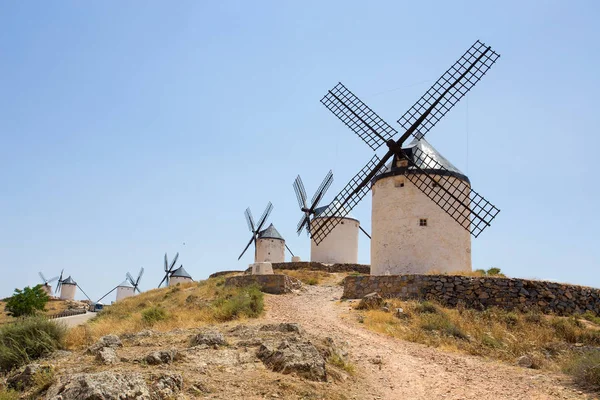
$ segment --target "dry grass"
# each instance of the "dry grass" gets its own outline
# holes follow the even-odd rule
[[[451,275],[473,277],[492,277],[503,278],[507,277],[499,270],[494,268],[487,270],[479,269],[471,271],[471,270],[458,271],[454,271],[450,273],[437,270],[434,269],[427,272],[427,275]]]
[[[542,315],[534,313],[511,312],[495,309],[481,311],[459,308],[450,310],[432,302],[426,302],[390,300],[390,309],[402,308],[404,312],[402,318],[397,318],[394,313],[377,310],[360,312],[360,318],[367,328],[391,336],[418,343],[514,363],[520,356],[527,355],[533,360],[534,367],[557,370],[576,353],[577,346],[600,346],[600,331],[590,328],[577,319]]]
[[[276,270],[274,274],[284,274],[290,276],[299,280],[304,284],[311,285],[318,285],[332,276],[332,274],[327,272],[321,271],[317,271],[302,269],[298,270]]]
[[[152,290],[123,300],[108,307],[87,324],[69,330],[66,342],[68,348],[80,348],[92,343],[102,336],[109,334],[133,333],[150,328],[157,331],[168,331],[178,328],[195,328],[206,324],[234,319],[240,319],[257,316],[263,311],[262,294],[256,287],[244,288],[223,288],[224,278],[219,277],[199,282],[182,284],[172,287]]]

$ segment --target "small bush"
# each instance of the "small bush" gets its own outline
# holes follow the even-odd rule
[[[422,316],[421,324],[421,328],[426,331],[436,331],[442,334],[460,339],[467,339],[467,335],[457,326],[443,313],[438,313],[436,314],[426,314]]]
[[[258,286],[254,285],[246,287],[233,289],[219,293],[217,297],[212,304],[213,313],[216,319],[220,321],[229,321],[241,317],[245,317],[254,318],[259,316],[264,310],[264,297]]]
[[[508,327],[514,327],[518,325],[519,321],[519,316],[514,312],[506,312],[508,313],[504,314],[503,319],[505,323]]]
[[[166,311],[162,308],[155,306],[142,310],[142,320],[146,325],[151,326],[160,321],[167,319],[168,315]]]
[[[440,311],[436,305],[428,301],[424,301],[424,302],[419,303],[415,306],[414,311],[419,314],[436,314]]]
[[[600,316],[598,316],[594,313],[593,312],[588,310],[583,315],[582,313],[581,317],[595,324],[600,325]]]
[[[544,319],[543,315],[539,312],[535,311],[531,311],[527,313],[524,315],[525,322],[533,324],[541,325],[544,323]]]
[[[32,317],[0,328],[0,371],[8,371],[28,363],[36,359],[49,354],[58,349],[62,348],[67,329],[64,325],[50,321],[40,317]]]
[[[577,383],[595,389],[600,389],[600,351],[596,350],[575,356],[568,362],[564,368],[564,371],[572,376]]]

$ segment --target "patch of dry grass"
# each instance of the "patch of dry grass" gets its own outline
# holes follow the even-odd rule
[[[67,302],[62,300],[56,299],[51,299],[46,305],[43,314],[49,315],[56,314],[65,310],[68,308]],[[4,324],[6,323],[13,322],[18,319],[6,314],[5,307],[6,303],[4,301],[0,301],[0,324]]]
[[[159,331],[168,331],[178,328],[195,328],[209,323],[260,316],[263,309],[263,295],[256,287],[240,288],[223,288],[224,278],[218,277],[204,281],[188,283],[166,288],[151,290],[126,299],[107,307],[95,318],[87,324],[70,329],[66,341],[68,348],[80,348],[95,342],[99,337],[109,334],[135,333],[148,328]]]
[[[577,319],[544,315],[533,313],[512,312],[496,309],[481,311],[461,308],[449,309],[432,302],[390,300],[390,309],[402,308],[404,312],[400,318],[396,317],[393,312],[385,312],[380,310],[364,311],[359,314],[363,324],[369,329],[394,337],[431,346],[506,361],[513,364],[520,356],[527,355],[532,359],[534,367],[557,370],[576,353],[577,346],[600,346],[600,331],[588,327]]]
[[[309,285],[318,285],[332,276],[332,274],[324,271],[309,270],[303,269],[297,270],[277,270],[273,272],[276,274],[284,274],[290,276],[299,280],[304,284]]]

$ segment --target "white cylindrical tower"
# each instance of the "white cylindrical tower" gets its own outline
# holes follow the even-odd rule
[[[50,284],[46,283],[42,285],[42,289],[45,291],[48,296],[53,296],[52,286]]]
[[[63,280],[61,284],[60,297],[61,300],[74,300],[76,292],[77,284],[72,278],[70,275],[69,277]]]
[[[471,271],[471,240],[470,233],[408,179],[419,173],[394,158],[384,172],[373,179],[372,192],[371,275],[421,274],[433,271],[448,273],[460,271]],[[436,164],[425,165],[421,163],[420,168],[446,187],[450,186],[458,181],[470,185],[469,179],[441,155],[425,140],[413,141],[406,149],[408,154],[419,150],[443,166],[447,171],[436,169]],[[457,196],[464,203],[469,204],[468,194]],[[447,201],[453,201],[449,196],[445,195]],[[438,183],[426,183],[434,187]],[[461,211],[459,206],[456,214]]]
[[[359,228],[360,222],[349,213],[340,222],[318,245],[311,238],[311,261],[327,264],[345,263],[354,264],[358,263],[358,244]],[[323,207],[316,208],[313,220],[311,222],[311,232],[315,229],[328,217],[339,214],[340,203],[332,203]]]
[[[271,223],[268,228],[259,232],[256,245],[255,263],[263,262],[282,263],[285,261],[285,240]]]
[[[173,271],[170,276],[169,279],[169,286],[173,286],[178,284],[179,283],[184,283],[193,282],[193,280],[191,276],[183,267],[184,266],[180,266],[180,267]]]
[[[134,289],[134,287],[126,280],[117,287],[116,300],[117,302],[125,298],[133,296],[135,294]]]

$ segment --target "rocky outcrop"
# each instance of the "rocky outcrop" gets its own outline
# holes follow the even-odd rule
[[[225,283],[225,287],[240,287],[253,285],[257,285],[260,287],[261,291],[272,294],[280,294],[289,293],[302,287],[302,283],[296,279],[286,275],[275,274],[271,275],[249,275],[235,276],[226,278]]]
[[[101,349],[103,349],[107,347],[112,348],[117,348],[123,346],[121,341],[118,336],[114,335],[108,335],[100,338],[97,343],[94,344],[87,349],[87,353],[93,355],[97,355]]]
[[[432,299],[449,306],[462,305],[473,308],[499,307],[505,309],[531,310],[536,309],[546,313],[555,313],[561,315],[568,315],[590,311],[600,316],[600,289],[550,282],[507,278],[455,276],[448,275],[398,275],[394,276],[349,276],[344,279],[344,298],[361,298],[370,293],[376,292],[384,298],[417,299]]]
[[[207,331],[209,332],[204,332],[196,335],[192,337],[190,342],[191,346],[207,345],[208,346],[217,346],[228,345],[222,333],[214,331]]]
[[[48,400],[152,400],[151,392],[142,376],[136,373],[119,373],[108,371],[105,372],[86,374],[85,373],[65,376],[57,383],[51,386],[48,390],[45,398]]]
[[[179,355],[178,351],[174,349],[168,350],[162,350],[151,353],[144,357],[145,362],[150,365],[169,364],[175,361]]]
[[[45,400],[140,400],[171,399],[183,389],[183,379],[180,374],[169,373],[153,376],[148,380],[153,383],[149,386],[143,376],[135,372],[123,373],[105,371],[98,373],[83,373],[64,376],[56,383],[49,388],[45,395]]]
[[[265,344],[261,345],[257,353],[258,358],[273,371],[288,374],[292,373],[301,377],[315,381],[325,381],[327,377],[325,366],[325,361],[323,357],[315,346],[309,342],[293,342],[285,340],[276,345]]]
[[[118,362],[118,358],[114,348],[110,347],[104,347],[97,351],[95,359],[99,362],[106,365],[116,364]]]

